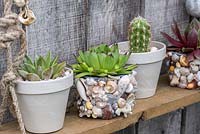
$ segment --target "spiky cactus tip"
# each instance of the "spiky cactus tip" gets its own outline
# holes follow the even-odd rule
[[[149,51],[149,47],[151,39],[151,27],[149,23],[148,24],[147,20],[139,16],[139,17],[134,18],[131,22],[129,28],[128,39],[129,37],[130,48],[133,53],[149,52],[147,51]]]

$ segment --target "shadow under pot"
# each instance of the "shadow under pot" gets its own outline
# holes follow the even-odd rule
[[[175,52],[168,52],[167,54],[170,62],[169,63],[169,71],[170,86],[172,86],[187,89],[194,89],[200,86],[200,59],[195,58],[195,57],[190,60],[190,58],[186,54]]]
[[[135,77],[136,73],[134,70],[133,73],[128,75],[119,76],[111,77],[87,77],[76,79],[76,86],[80,96],[78,100],[77,99],[77,104],[79,111],[79,116],[82,117],[94,118],[109,119],[122,115],[124,115],[124,117],[127,117],[127,115],[132,113],[133,108],[135,104],[135,94],[137,83]]]

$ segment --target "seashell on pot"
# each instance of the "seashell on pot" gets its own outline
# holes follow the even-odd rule
[[[112,81],[107,81],[106,85],[105,85],[104,89],[106,93],[113,93],[117,90],[117,86],[116,82]]]
[[[86,77],[86,82],[85,83],[90,86],[96,86],[98,83],[93,79],[95,78],[89,77],[87,79]]]
[[[95,117],[102,117],[103,111],[102,113],[102,109],[95,106],[92,108],[92,115]]]
[[[98,101],[100,102],[96,102],[96,106],[99,108],[103,108],[108,104],[106,102],[102,102]]]
[[[102,87],[106,85],[106,82],[104,81],[99,81],[98,84],[101,88]]]
[[[180,69],[180,74],[184,76],[186,76],[190,74],[190,70],[188,68],[182,67]]]
[[[196,65],[194,65],[190,64],[190,69],[192,73],[197,73],[199,71],[199,67]]]
[[[130,82],[125,92],[128,93],[129,93],[133,92],[134,88],[132,84]]]
[[[119,81],[118,84],[118,89],[120,93],[124,93],[126,90],[130,82],[130,77],[127,75],[123,76],[122,76]]]
[[[188,89],[193,89],[197,88],[197,83],[194,79],[192,82],[188,83],[187,88]]]
[[[187,86],[187,84],[185,83],[179,83],[178,86],[180,88],[186,88]]]
[[[175,75],[174,74],[170,83],[170,86],[177,86],[179,83],[179,78]]]
[[[89,100],[87,96],[86,95],[86,89],[87,87],[83,84],[85,83],[81,81],[84,81],[82,79],[78,79],[76,82],[76,86],[79,94],[82,99],[86,101],[88,101]]]
[[[103,117],[102,118],[107,120],[112,118],[113,116],[112,111],[112,107],[110,105],[106,105],[105,109],[104,107],[103,110]]]
[[[87,101],[86,104],[86,108],[90,110],[94,107],[93,106],[91,102],[89,101]]]
[[[186,56],[185,55],[181,55],[180,58],[180,62],[181,66],[186,67],[190,66],[189,65],[189,61],[188,61]]]
[[[131,105],[127,103],[125,107],[121,108],[118,108],[115,112],[119,117],[121,113],[123,113],[125,118],[126,117],[127,117],[128,114],[132,114],[132,106]]]
[[[187,76],[187,81],[189,82],[193,82],[191,81],[194,80],[194,75],[195,74],[191,73]]]
[[[121,108],[125,107],[126,104],[126,100],[122,98],[119,98],[119,100],[117,102],[119,108]]]
[[[200,81],[200,71],[198,71],[196,75],[197,79],[197,81]]]
[[[180,68],[175,68],[174,71],[174,73],[179,79],[181,75],[180,71]]]
[[[177,54],[173,54],[171,57],[172,61],[174,62],[178,62],[179,60],[179,56]]]
[[[134,104],[136,98],[134,93],[130,93],[132,94],[129,94],[126,100],[128,104],[129,103],[130,105]]]

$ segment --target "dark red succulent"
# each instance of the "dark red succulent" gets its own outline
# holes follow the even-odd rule
[[[168,41],[171,45],[172,46],[168,46],[168,50],[177,51],[179,51],[185,53],[189,53],[188,58],[190,61],[196,58],[200,59],[200,49],[199,51],[200,45],[200,22],[196,19],[194,18],[191,22],[186,28],[184,31],[184,34],[181,34],[180,30],[176,21],[174,19],[174,23],[171,27],[173,33],[176,37],[178,39],[175,39],[167,34],[168,33],[161,32],[161,33]]]

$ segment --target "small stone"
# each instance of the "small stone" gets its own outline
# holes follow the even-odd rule
[[[195,81],[193,81],[189,83],[188,82],[187,89],[193,89],[197,88],[197,82]]]
[[[180,79],[180,83],[182,83],[186,84],[187,82],[187,77],[185,76],[181,76]]]
[[[172,72],[174,71],[175,67],[174,66],[170,66],[169,71]]]
[[[189,61],[188,61],[186,56],[182,55],[180,57],[180,62],[181,66],[186,67],[189,65]]]
[[[179,78],[175,75],[173,75],[173,77],[170,83],[171,86],[177,86],[179,83]]]
[[[177,54],[173,54],[172,57],[172,61],[174,62],[178,62],[179,60],[179,56]]]
[[[196,76],[198,81],[200,81],[200,71],[198,71]]]
[[[180,74],[184,76],[186,76],[190,74],[190,70],[188,68],[182,67],[180,69]]]
[[[174,71],[174,73],[179,79],[181,75],[180,72],[180,68],[175,68]]]
[[[190,65],[191,72],[193,73],[197,73],[199,71],[199,67],[196,65]]]
[[[193,78],[194,80],[194,75],[195,74],[191,73],[187,76],[187,81],[190,82],[192,82]]]
[[[183,83],[179,83],[178,87],[181,88],[186,88],[187,86],[187,84]]]
[[[86,104],[86,108],[90,110],[94,107],[93,106],[91,102],[89,101],[87,101]]]
[[[97,102],[96,105],[98,108],[103,108],[108,104],[105,102]]]
[[[181,66],[179,62],[176,62],[176,67],[178,68],[182,67]]]
[[[112,118],[113,117],[112,114],[112,109],[108,104],[103,110],[103,117],[101,118],[106,119],[107,119],[107,120]]]

